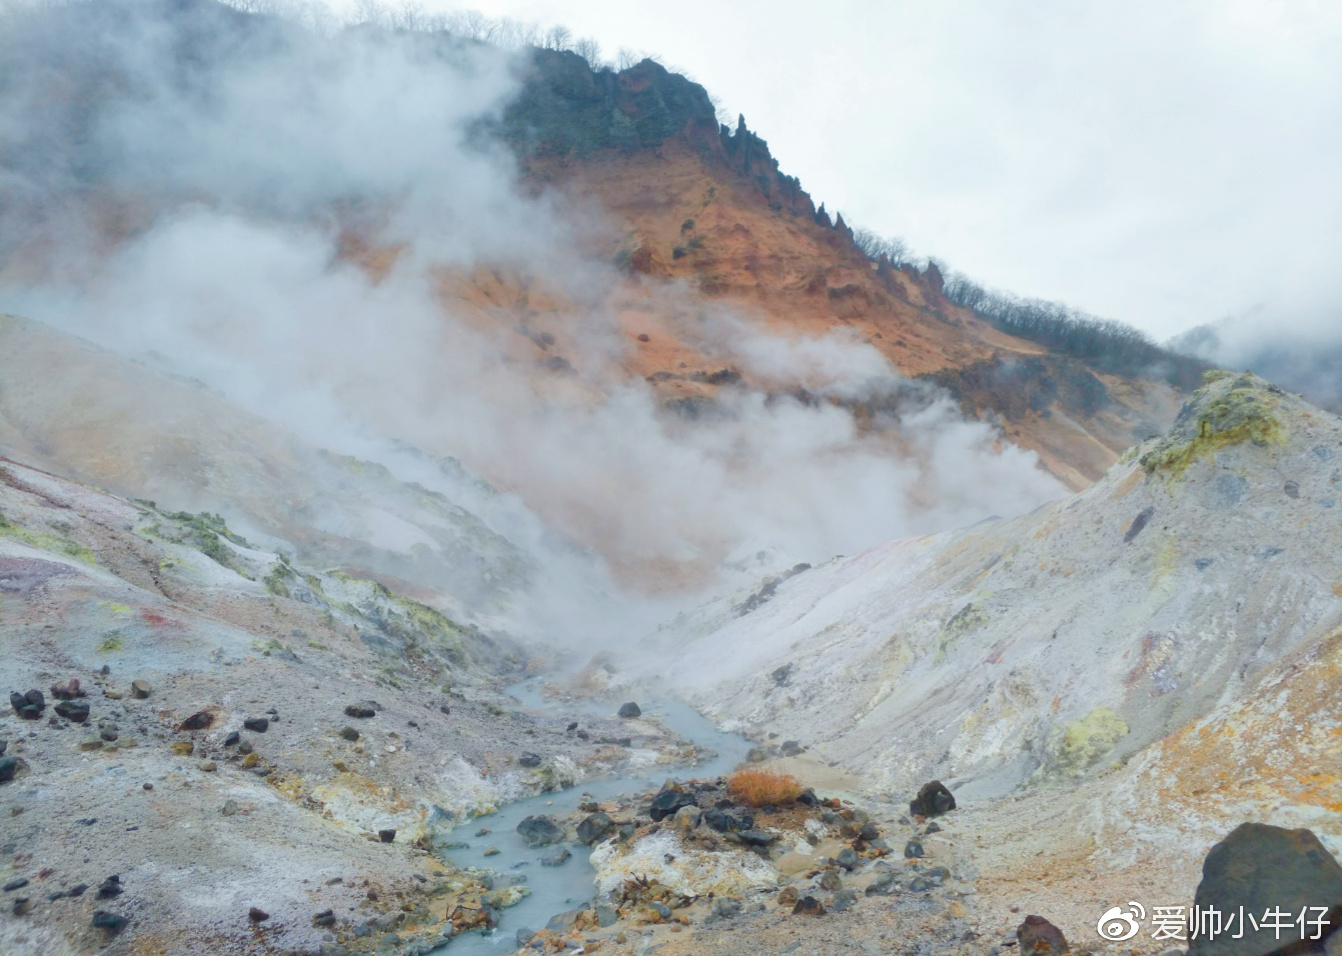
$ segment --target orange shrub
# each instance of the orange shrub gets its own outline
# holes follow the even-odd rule
[[[794,802],[803,789],[798,779],[784,773],[761,769],[746,768],[736,771],[728,777],[727,787],[729,795],[735,800],[743,804],[754,807],[769,805],[787,806]]]

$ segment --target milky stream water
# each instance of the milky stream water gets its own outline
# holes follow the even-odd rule
[[[467,848],[444,849],[444,856],[457,866],[487,868],[499,873],[495,888],[505,887],[508,875],[523,874],[532,894],[521,902],[502,911],[498,929],[489,934],[465,933],[435,951],[435,956],[506,953],[515,950],[517,929],[541,930],[552,916],[593,900],[594,889],[589,847],[571,844],[572,858],[559,867],[541,867],[541,857],[555,848],[529,848],[514,829],[527,816],[546,814],[562,820],[588,800],[603,801],[634,791],[656,788],[675,766],[660,764],[630,775],[588,780],[562,791],[550,792],[509,804],[496,813],[464,823],[451,833],[451,839],[469,844]],[[711,721],[678,700],[640,701],[645,716],[715,755],[685,768],[696,778],[723,776],[743,761],[752,744],[742,736],[720,732]],[[532,712],[553,712],[561,708],[544,700],[539,692],[545,681],[537,677],[509,687],[508,692]],[[609,716],[614,708],[608,703],[564,703],[563,713]],[[473,836],[480,827],[492,830],[487,836]],[[491,847],[501,851],[496,855],[483,855]]]

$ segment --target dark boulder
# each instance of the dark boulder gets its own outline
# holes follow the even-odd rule
[[[956,802],[951,792],[939,781],[932,781],[921,786],[916,798],[910,804],[910,813],[927,818],[935,817],[955,809]]]
[[[528,816],[517,825],[516,831],[530,847],[539,847],[551,845],[560,842],[564,836],[563,830],[555,824],[553,820],[546,816]]]
[[[344,712],[347,716],[363,719],[370,718],[376,716],[376,710],[371,707],[359,704],[352,704],[345,707]]]
[[[268,729],[270,722],[268,718],[262,717],[256,718],[248,718],[244,720],[244,729],[257,733],[265,733]]]
[[[640,717],[642,712],[638,704],[634,702],[626,702],[619,708],[618,713],[619,717],[628,719]]]
[[[595,843],[606,839],[615,828],[614,822],[610,816],[603,812],[595,812],[581,821],[577,827],[577,837],[580,842],[589,846]]]
[[[794,906],[792,915],[823,916],[826,911],[820,901],[813,897],[809,896],[805,896],[798,900]]]
[[[104,930],[113,935],[119,933],[128,923],[128,918],[102,910],[96,910],[92,916],[91,924],[94,928]]]
[[[766,847],[777,841],[777,836],[771,833],[764,831],[750,829],[740,831],[738,835],[742,842],[748,846],[753,846]]]
[[[67,698],[59,700],[54,709],[57,714],[75,723],[84,723],[88,718],[90,711],[90,705],[86,702]]]
[[[518,759],[519,765],[526,768],[533,768],[537,767],[541,764],[542,760],[541,756],[537,754],[529,752],[524,752]]]
[[[1301,950],[1327,933],[1327,929],[1309,922],[1321,916],[1331,928],[1342,924],[1342,867],[1309,829],[1290,830],[1265,824],[1243,823],[1208,852],[1193,904],[1199,911],[1212,906],[1224,912],[1255,914],[1260,928],[1249,922],[1238,939],[1231,933],[1200,937],[1195,930],[1189,941],[1188,956],[1256,956]],[[1276,929],[1263,918],[1269,909],[1287,912]],[[1307,910],[1303,937],[1298,916]]]
[[[209,728],[212,724],[214,719],[214,715],[207,711],[198,711],[181,722],[178,727],[178,731],[189,731],[205,729]]]
[[[1068,945],[1062,932],[1044,917],[1029,914],[1017,929],[1016,935],[1021,956],[1060,956],[1067,951]]]
[[[680,809],[687,806],[698,806],[697,798],[693,794],[678,790],[665,787],[653,797],[649,810],[649,815],[654,822],[660,821],[665,818],[672,816]]]

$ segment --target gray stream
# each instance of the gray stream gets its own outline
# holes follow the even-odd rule
[[[524,874],[532,895],[501,912],[498,930],[487,934],[465,932],[434,952],[443,956],[508,953],[515,950],[517,929],[542,930],[552,916],[593,900],[594,890],[589,848],[571,844],[572,858],[559,867],[541,867],[540,858],[555,847],[529,848],[514,829],[526,816],[546,814],[562,820],[588,800],[604,801],[629,792],[659,787],[673,765],[660,764],[631,775],[587,780],[566,790],[545,793],[507,805],[495,813],[462,824],[453,831],[450,838],[470,845],[444,851],[454,865],[487,868],[502,874],[494,886],[505,887],[508,874]],[[693,777],[708,778],[724,775],[741,763],[752,744],[743,737],[718,731],[711,721],[676,699],[640,702],[645,717],[716,755],[693,765]],[[544,679],[534,678],[509,687],[508,692],[532,712],[543,713],[562,709],[565,714],[584,712],[594,716],[611,717],[617,705],[589,702],[550,704],[539,695]],[[480,827],[493,831],[485,837],[473,836]],[[486,857],[485,850],[496,847],[500,854]]]

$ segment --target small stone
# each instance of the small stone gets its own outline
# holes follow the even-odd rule
[[[217,765],[215,761],[207,759],[199,762],[198,767],[201,771],[209,773],[215,772],[217,769]]]
[[[376,716],[376,710],[371,707],[363,705],[352,704],[345,707],[344,713],[348,716],[361,719],[371,718]]]
[[[119,875],[112,875],[103,881],[99,888],[97,895],[97,899],[112,899],[124,892],[124,888],[121,886]]]
[[[642,713],[641,709],[636,702],[627,702],[622,704],[618,711],[619,718],[631,719],[640,717]]]
[[[104,743],[102,739],[95,737],[91,737],[80,740],[79,747],[80,751],[93,751],[101,749]]]
[[[244,720],[244,729],[257,733],[265,733],[268,729],[270,721],[264,717],[257,718],[248,718]]]
[[[232,731],[227,734],[223,742],[223,746],[228,747],[238,744],[240,740],[240,733],[236,731]]]
[[[104,691],[104,696],[113,700],[122,700],[124,695],[122,691],[114,689],[108,689]]]
[[[16,756],[7,756],[5,757],[0,757],[0,783],[5,783],[14,779],[18,772],[21,762]]]
[[[551,867],[561,866],[571,858],[571,852],[565,847],[559,846],[542,855],[540,862],[542,866]]]
[[[264,911],[256,907],[250,907],[248,913],[248,917],[250,921],[256,923],[263,922],[269,919],[270,915]]]
[[[82,896],[84,892],[86,892],[88,888],[87,884],[80,883],[73,887],[68,892],[68,896],[75,898]]]
[[[178,741],[171,744],[171,749],[174,754],[181,756],[191,755],[194,749],[194,744],[190,741]]]
[[[239,808],[235,800],[230,799],[226,800],[220,811],[223,816],[232,816],[237,814]]]
[[[11,892],[29,885],[29,881],[26,877],[8,881],[1,889],[5,892]]]
[[[259,756],[253,752],[245,755],[242,762],[243,768],[248,769],[256,767],[259,762]]]
[[[251,754],[253,751],[253,745],[250,740],[243,739],[237,744],[239,753],[245,755]]]
[[[347,725],[339,731],[339,736],[347,741],[353,742],[358,740],[360,736],[360,732],[356,729]]]
[[[104,930],[113,935],[119,933],[128,923],[128,918],[105,911],[99,910],[93,914],[91,924],[94,928]]]
[[[836,862],[844,869],[850,871],[856,867],[859,859],[858,854],[851,848],[845,848],[837,855]]]
[[[778,895],[777,902],[783,906],[789,906],[794,904],[798,901],[799,895],[798,889],[791,885],[784,888]]]
[[[916,839],[911,839],[906,844],[904,851],[904,856],[910,859],[925,857],[925,851],[921,842]]]
[[[109,743],[117,740],[119,736],[118,731],[110,727],[106,727],[100,730],[99,735],[102,740]]]
[[[816,885],[821,889],[831,892],[837,891],[843,888],[842,881],[837,870],[831,869],[827,869],[821,873]]]
[[[530,768],[538,767],[541,763],[542,759],[540,755],[529,752],[525,752],[518,759],[519,766]]]
[[[494,847],[488,847],[482,852],[482,856],[486,857],[490,857],[494,856],[499,855],[500,851]]]
[[[137,679],[131,682],[131,692],[134,699],[145,699],[150,695],[151,687],[149,683],[142,679]]]
[[[378,832],[378,837],[381,843],[393,843],[397,834],[397,829],[387,828],[389,829],[380,829]]]
[[[842,889],[834,895],[832,905],[835,910],[840,912],[845,911],[852,907],[857,899],[857,895],[855,891],[851,889]]]
[[[1035,915],[1028,915],[1015,932],[1021,956],[1060,956],[1067,952],[1068,945],[1061,931],[1045,918]]]
[[[820,901],[810,895],[797,900],[792,911],[794,915],[819,916],[824,915],[825,910]]]
[[[806,788],[796,797],[796,802],[801,805],[808,807],[814,807],[819,803],[813,788]]]
[[[207,729],[212,725],[214,719],[214,715],[207,711],[198,711],[181,722],[178,727],[178,731],[187,731]]]
[[[925,834],[932,834],[940,832],[942,829],[939,824],[934,821],[928,823],[924,831]]]
[[[548,816],[541,815],[525,817],[518,825],[516,831],[530,847],[541,847],[550,845],[560,842],[563,838],[563,831]]]
[[[81,724],[87,721],[90,712],[89,703],[82,701],[65,699],[58,702],[54,709],[56,714],[75,723]]]
[[[579,842],[589,846],[607,838],[615,827],[614,822],[610,816],[603,812],[596,812],[585,818],[578,824],[576,834]]]
[[[142,788],[146,791],[150,791],[154,789],[153,783],[146,782],[142,784]]]
[[[334,925],[336,920],[333,910],[328,909],[317,914],[313,917],[313,925],[320,927],[330,927]]]

